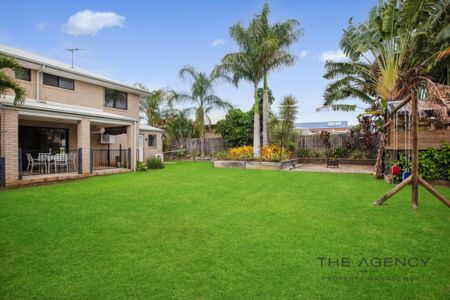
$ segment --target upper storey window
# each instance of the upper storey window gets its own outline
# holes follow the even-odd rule
[[[31,81],[31,70],[27,68],[22,68],[20,72],[15,72],[15,78],[21,80],[27,81]]]
[[[43,80],[44,85],[47,85],[61,88],[70,90],[74,90],[74,80],[54,75],[50,74],[44,73]]]
[[[105,99],[104,106],[114,108],[126,110],[127,108],[127,93],[120,91],[115,90],[113,89],[105,88]]]

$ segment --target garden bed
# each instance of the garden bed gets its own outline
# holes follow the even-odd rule
[[[376,160],[374,159],[349,159],[343,158],[341,159],[337,159],[339,162],[339,164],[360,165],[375,165]],[[327,158],[300,158],[300,163],[319,164],[326,164],[327,162]]]
[[[276,162],[262,161],[252,161],[220,160],[216,160],[212,163],[215,168],[231,168],[254,169],[278,170],[293,167],[295,168],[295,165],[299,163],[299,159],[297,157],[296,159],[292,159],[281,161]]]

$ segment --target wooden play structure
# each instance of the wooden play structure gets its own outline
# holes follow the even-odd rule
[[[408,184],[412,184],[412,205],[415,210],[418,206],[418,185],[420,184],[446,206],[450,208],[450,202],[427,182],[418,175],[418,160],[419,150],[425,150],[433,147],[437,148],[446,143],[450,143],[450,86],[433,84],[430,86],[412,89],[402,101],[389,101],[384,128],[385,132],[380,142],[374,174],[375,178],[381,178],[387,173],[398,175],[402,175],[402,181],[390,191],[374,202],[374,205],[381,205]],[[401,150],[406,160],[406,170],[401,174],[398,166],[394,165],[389,168],[383,167],[383,160],[393,162]]]

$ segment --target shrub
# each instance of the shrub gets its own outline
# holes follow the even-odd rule
[[[141,172],[147,171],[148,170],[146,165],[145,163],[141,161],[137,161],[136,164],[136,171]]]
[[[298,155],[299,157],[303,157],[308,158],[306,157],[311,157],[311,153],[312,154],[310,149],[306,148],[301,148],[300,150],[299,148]]]
[[[161,159],[157,157],[152,157],[154,158],[149,158],[146,163],[147,168],[150,169],[161,169],[165,167],[165,166]]]
[[[310,156],[312,158],[322,158],[326,157],[326,156],[325,152],[317,151],[311,151]]]
[[[253,146],[241,146],[239,147],[232,148],[227,151],[222,151],[215,154],[215,159],[226,160],[253,160]],[[280,161],[280,147],[277,145],[269,145],[261,147],[261,154],[260,161]],[[284,148],[281,154],[281,159],[284,160],[288,159],[292,157],[292,152],[285,149]]]
[[[224,150],[225,151],[220,151],[215,153],[214,155],[214,159],[215,158],[219,160],[227,160],[228,158],[228,152]]]
[[[364,159],[364,155],[363,152],[357,149],[356,149],[352,151],[349,156],[350,159]]]
[[[349,152],[348,148],[341,146],[336,148],[335,148],[334,152],[334,156],[337,158],[343,158],[348,157],[349,153]]]
[[[242,146],[238,147],[232,148],[228,150],[228,155],[229,159],[234,160],[251,160],[253,157],[253,147],[251,146]]]
[[[419,173],[424,179],[433,180],[450,180],[450,144],[445,144],[437,149],[431,148],[425,151],[421,151],[419,154]]]
[[[277,145],[269,145],[267,146],[263,146],[261,150],[261,160],[266,161],[276,161],[280,160],[280,147]],[[286,160],[292,157],[292,152],[289,151],[285,149],[281,152],[281,160]]]

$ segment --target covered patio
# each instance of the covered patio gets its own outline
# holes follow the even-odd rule
[[[80,107],[33,101],[28,101],[18,110],[2,108],[2,138],[1,142],[3,155],[2,165],[6,172],[1,177],[5,186],[60,180],[67,178],[104,174],[133,170],[136,153],[137,131],[137,121],[123,116],[101,111],[96,109],[81,109]]]

